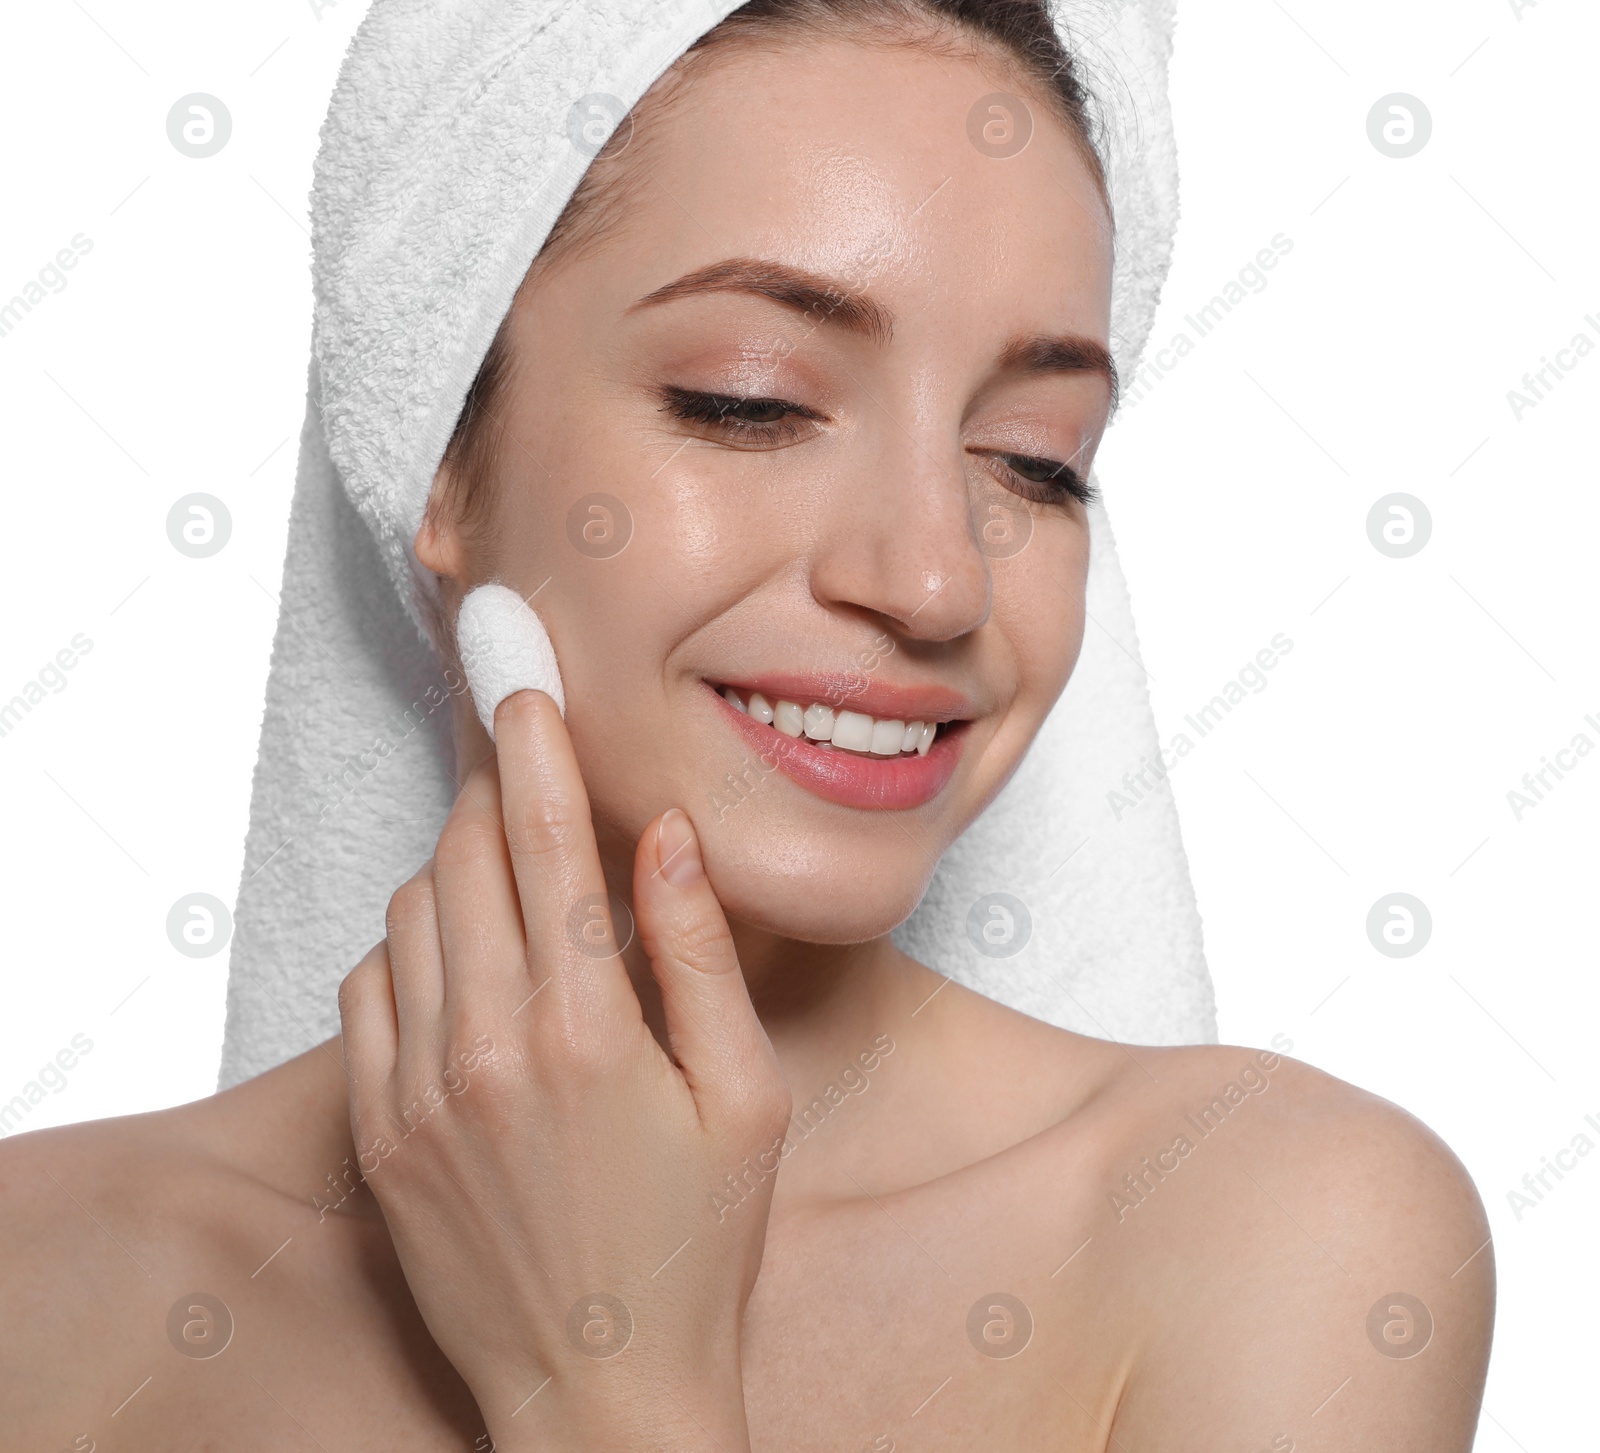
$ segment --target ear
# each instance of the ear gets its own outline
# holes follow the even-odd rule
[[[436,474],[422,522],[414,539],[414,549],[417,559],[423,566],[441,577],[460,581],[465,571],[466,553],[452,503],[455,492],[448,464],[442,464]]]

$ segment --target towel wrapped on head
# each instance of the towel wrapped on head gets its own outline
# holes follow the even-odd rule
[[[529,266],[582,177],[600,137],[572,143],[573,117],[612,128],[689,46],[737,5],[705,0],[374,0],[348,50],[321,134],[313,191],[314,353],[231,957],[221,1088],[262,1072],[338,1031],[337,983],[382,934],[387,898],[429,855],[455,795],[448,703],[462,682],[433,656],[419,605],[434,585],[412,550],[435,474],[476,371]],[[1105,510],[1092,507],[1086,641],[1072,678],[1011,782],[943,857],[924,900],[894,936],[905,951],[972,988],[1033,1016],[1095,1036],[1150,1043],[1214,1041],[1215,1010],[1174,804],[1165,781],[1129,814],[1114,813],[1110,791],[1158,758],[1158,742],[1123,577]],[[1111,342],[1121,376],[1134,374],[1169,261],[1177,214],[1176,161],[1166,91],[1172,0],[1056,0],[1056,22],[1096,97],[1116,226]],[[1023,906],[1027,926],[997,955],[981,930],[998,895]]]

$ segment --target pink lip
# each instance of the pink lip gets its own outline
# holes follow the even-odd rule
[[[968,722],[962,721],[940,733],[926,754],[876,759],[790,737],[738,710],[707,683],[721,713],[755,750],[764,763],[820,797],[850,807],[872,810],[904,810],[918,807],[938,796],[953,775],[966,741]],[[931,692],[917,691],[916,698],[925,703],[931,699]],[[824,697],[797,692],[803,699],[816,702]],[[924,705],[923,721],[935,714]],[[918,713],[907,711],[907,719],[918,719]]]

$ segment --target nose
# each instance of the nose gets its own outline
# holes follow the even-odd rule
[[[810,588],[824,607],[870,612],[905,637],[933,642],[953,640],[981,626],[989,618],[993,583],[989,560],[980,545],[972,522],[967,457],[956,440],[938,440],[886,424],[871,455],[837,480],[823,538],[813,559]]]

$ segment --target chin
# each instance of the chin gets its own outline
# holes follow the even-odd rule
[[[750,824],[708,818],[694,822],[702,840],[709,879],[728,917],[773,934],[802,942],[833,945],[869,942],[891,931],[911,915],[924,894],[939,858],[895,828],[896,845],[877,832],[842,841],[833,835],[801,832],[791,817],[788,832],[775,831],[775,812],[763,820],[755,816],[752,802]]]

